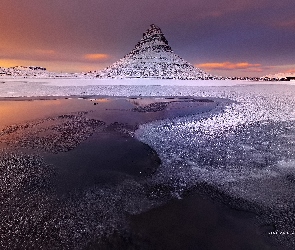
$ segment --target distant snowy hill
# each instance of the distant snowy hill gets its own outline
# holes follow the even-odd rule
[[[5,67],[0,67],[0,77],[4,78],[8,77],[11,78],[61,78],[76,77],[80,77],[83,75],[80,73],[76,74],[64,73],[60,73],[50,72],[45,69],[47,68],[36,66],[30,66],[26,67],[24,66],[14,66],[16,67],[3,68]]]
[[[266,75],[265,77],[278,79],[279,80],[293,80],[291,79],[295,80],[295,73],[276,73],[278,74]]]
[[[181,79],[185,80],[189,79],[193,80],[200,79],[218,79],[218,77],[209,74],[195,67],[174,53],[160,28],[153,24],[152,24],[147,31],[143,34],[143,38],[139,41],[133,50],[123,58],[106,68],[100,71],[94,72],[98,78],[146,78],[169,79]]]

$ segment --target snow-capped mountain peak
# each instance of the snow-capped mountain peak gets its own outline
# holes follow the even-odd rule
[[[143,37],[138,43],[135,47],[135,49],[138,49],[144,46],[157,45],[169,46],[168,43],[167,39],[165,37],[160,28],[153,24],[149,26],[149,28],[143,35]],[[171,50],[170,46],[169,48],[166,48]]]
[[[213,79],[214,77],[195,67],[174,53],[160,28],[153,24],[146,30],[146,31],[140,41],[138,42],[133,50],[121,59],[103,70],[97,72],[97,77],[102,78],[149,78],[172,79]]]

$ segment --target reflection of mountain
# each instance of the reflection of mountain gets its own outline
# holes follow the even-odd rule
[[[214,77],[201,70],[184,60],[173,52],[160,28],[153,24],[152,24],[147,31],[143,34],[143,38],[139,41],[133,50],[123,58],[106,68],[96,73],[98,78],[150,78],[173,79],[206,79]]]

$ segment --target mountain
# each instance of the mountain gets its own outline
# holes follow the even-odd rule
[[[217,79],[217,78],[195,67],[174,53],[163,33],[160,28],[153,24],[149,28],[143,35],[142,39],[138,42],[132,51],[121,59],[103,70],[96,72],[98,78],[149,78],[172,79],[181,79],[185,80],[189,79],[193,80],[198,79]]]

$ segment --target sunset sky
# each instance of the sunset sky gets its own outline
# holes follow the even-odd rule
[[[97,70],[106,67],[130,52],[141,38],[144,31],[153,23],[161,28],[174,52],[189,62],[202,69],[213,74],[228,76],[262,76],[270,73],[287,72],[295,72],[295,0],[151,0],[147,1],[141,0],[28,0],[1,0],[0,17],[0,66],[7,67],[19,65],[28,66],[42,66],[51,71],[64,72],[75,72]]]

